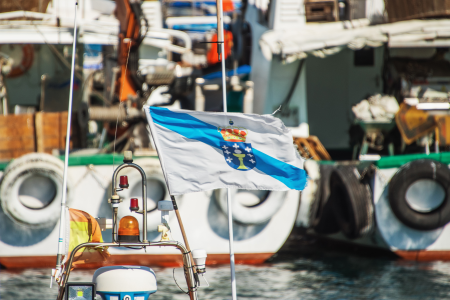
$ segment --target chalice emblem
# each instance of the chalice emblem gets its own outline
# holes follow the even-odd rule
[[[247,136],[248,132],[245,128],[234,126],[227,126],[229,127],[219,127],[218,130],[222,135],[225,140],[220,142],[220,146],[223,152],[225,160],[229,166],[237,170],[242,171],[248,171],[252,169],[256,166],[257,162],[252,149],[251,143],[245,143]],[[230,119],[230,124],[232,125],[233,123]]]

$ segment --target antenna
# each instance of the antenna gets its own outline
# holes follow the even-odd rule
[[[66,138],[65,151],[64,170],[63,177],[63,186],[61,204],[60,224],[59,229],[58,249],[57,258],[55,278],[61,269],[62,265],[62,257],[65,253],[65,241],[66,233],[65,235],[66,227],[65,229],[66,217],[65,215],[66,211],[67,183],[68,160],[69,156],[70,139],[71,121],[73,98],[73,87],[74,81],[75,61],[76,48],[77,32],[77,10],[78,2],[76,2],[75,7],[74,28],[72,56],[70,89],[68,109],[67,124]]]

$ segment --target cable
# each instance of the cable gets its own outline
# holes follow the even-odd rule
[[[119,96],[119,108],[116,123],[115,134],[114,138],[113,157],[113,173],[115,169],[115,150],[117,134],[118,122],[121,110],[122,101],[121,103],[120,100],[122,97],[123,89],[124,85],[122,82],[121,90]],[[122,74],[125,78],[126,74],[128,65],[128,61],[130,53],[131,47],[131,40],[129,40],[129,44],[130,43],[128,52],[127,59],[125,67],[125,74]]]
[[[189,290],[188,292],[183,291],[179,285],[178,284],[176,280],[174,272],[175,272],[175,267],[173,270],[173,278],[177,286],[180,290],[182,292],[185,294],[189,294]]]
[[[282,113],[286,111],[287,108],[288,110],[289,103],[291,99],[297,85],[297,83],[304,65],[305,59],[302,59],[300,62],[298,67],[294,78],[292,82],[292,84],[286,97],[280,106],[281,106],[281,111]]]
[[[205,281],[207,285],[206,287],[209,287],[210,286],[208,281],[207,281],[205,276],[204,275],[203,273],[202,276]]]

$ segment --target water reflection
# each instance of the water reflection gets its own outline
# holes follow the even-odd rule
[[[379,258],[358,257],[338,254],[326,254],[317,258],[305,257],[293,260],[276,259],[273,263],[257,266],[237,265],[237,278],[238,298],[255,300],[264,299],[337,299],[447,299],[450,292],[450,262],[419,263]],[[48,289],[50,270],[46,269],[34,270],[16,271],[0,270],[0,299],[4,300],[15,299],[56,299],[56,288]],[[231,295],[229,282],[230,274],[228,266],[208,267],[206,276],[211,286],[200,289],[199,295],[201,299],[230,299]],[[165,269],[155,268],[158,284],[158,292],[149,299],[162,299],[167,300],[188,299],[173,282],[173,269]],[[94,270],[73,271],[71,281],[90,281]],[[175,277],[180,286],[186,291],[182,269],[176,268]]]

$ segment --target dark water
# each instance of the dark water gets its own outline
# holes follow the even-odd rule
[[[273,263],[256,266],[236,265],[238,298],[255,300],[262,299],[450,299],[450,262],[443,262],[421,263],[383,258],[373,258],[353,256],[344,254],[326,254],[293,259],[275,259]],[[35,269],[18,271],[0,270],[0,299],[5,300],[16,299],[56,299],[56,288],[49,289],[50,269]],[[210,286],[200,289],[199,293],[200,299],[231,299],[229,267],[225,266],[207,268],[207,276]],[[178,289],[173,279],[173,269],[155,268],[158,282],[158,292],[149,299],[190,299]],[[93,270],[73,271],[70,281],[91,281]],[[185,287],[182,270],[178,267],[175,271],[175,276],[181,287]]]

